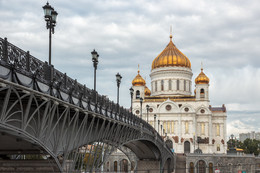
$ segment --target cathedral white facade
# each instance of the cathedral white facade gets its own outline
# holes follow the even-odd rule
[[[195,90],[193,95],[192,92],[192,77],[193,75],[190,60],[178,49],[176,47],[172,41],[172,36],[170,36],[170,42],[166,47],[152,62],[150,77],[151,77],[151,90],[149,90],[144,79],[142,77],[138,68],[138,75],[132,80],[132,87],[134,91],[132,102],[132,109],[133,113],[147,121],[156,129],[170,147],[177,153],[192,153],[195,151],[202,151],[202,153],[226,153],[227,148],[226,141],[226,117],[227,119],[226,109],[224,105],[220,107],[214,107],[210,105],[210,100],[209,95],[210,91],[209,86],[209,78],[203,73],[203,67],[195,80]]]

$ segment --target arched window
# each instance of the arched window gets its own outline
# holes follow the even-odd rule
[[[164,89],[164,82],[165,81],[161,80],[161,91],[165,90]]]
[[[168,83],[169,90],[172,90],[172,80],[169,80]]]
[[[174,134],[174,121],[172,121],[171,124],[171,133]]]
[[[185,141],[184,144],[184,153],[190,153],[190,142],[189,141]]]
[[[138,89],[136,92],[136,99],[139,99],[140,97],[140,91]]]
[[[227,173],[232,173],[232,164],[230,162],[228,165],[228,170],[229,172]]]
[[[163,129],[166,130],[167,130],[167,122],[165,121],[163,121]]]
[[[205,135],[205,123],[201,123],[201,134],[204,135]]]
[[[179,90],[179,83],[180,83],[178,78],[176,85],[177,83],[177,90]]]
[[[220,144],[217,144],[217,151],[220,151]]]
[[[117,161],[114,161],[114,171],[117,172]]]
[[[184,80],[184,91],[186,91],[186,80]]]
[[[121,168],[120,172],[128,172],[128,160],[124,159],[121,161]]]
[[[155,90],[157,93],[157,81],[155,81]]]
[[[209,173],[213,173],[213,163],[209,163]]]
[[[219,136],[220,136],[220,125],[218,123],[216,126],[216,135]]]
[[[194,173],[194,163],[192,162],[190,162],[190,166],[189,173]]]
[[[110,171],[109,166],[109,162],[107,162],[106,168],[107,166],[107,171]]]
[[[205,98],[205,92],[203,88],[200,90],[200,98]]]
[[[185,123],[185,133],[188,134],[189,132],[189,122],[187,120]]]
[[[167,133],[171,133],[171,128],[170,125],[171,127],[171,122],[169,121],[167,121]]]

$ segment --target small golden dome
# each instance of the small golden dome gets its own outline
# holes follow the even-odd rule
[[[172,35],[170,35],[170,41],[169,43],[163,51],[153,60],[152,65],[152,69],[158,68],[161,67],[177,66],[191,68],[191,64],[189,59],[176,47],[172,41]]]
[[[150,96],[151,94],[151,93],[150,89],[146,86],[145,87],[145,91],[144,89],[145,95],[146,96]]]
[[[133,78],[132,85],[135,86],[145,86],[146,84],[145,80],[143,79],[139,73],[140,72],[138,68],[138,73],[134,79]]]
[[[209,80],[210,81],[208,77],[203,73],[203,68],[201,68],[201,72],[197,77],[195,80],[195,83],[198,84],[209,84]]]

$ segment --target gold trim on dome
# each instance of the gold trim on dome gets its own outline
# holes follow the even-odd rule
[[[201,73],[199,74],[195,80],[195,83],[198,84],[209,84],[209,80],[210,81],[208,77],[204,74],[203,69],[202,67],[201,69]]]
[[[153,60],[152,65],[152,69],[163,67],[176,66],[191,68],[191,64],[189,59],[176,47],[172,41],[172,34],[170,34],[170,41],[169,43],[163,51]]]
[[[146,86],[145,87],[145,91],[144,89],[145,95],[146,96],[150,96],[151,94],[151,93],[150,89]]]
[[[133,78],[132,85],[135,86],[145,86],[146,84],[146,82],[145,81],[139,73],[140,73],[139,66],[138,64],[138,73],[134,79]]]

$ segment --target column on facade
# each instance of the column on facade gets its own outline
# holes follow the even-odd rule
[[[209,119],[209,127],[208,131],[209,137],[209,144],[212,144],[212,117],[210,114]]]
[[[224,133],[225,133],[224,131],[226,131],[224,130],[224,127],[222,123],[220,123],[220,136],[221,138],[220,138],[220,148],[221,148],[221,152],[223,152],[225,150],[225,144],[224,144],[224,147],[223,144],[221,143],[222,138],[225,142],[226,140],[224,139]],[[223,147],[222,146],[223,146]]]
[[[178,143],[181,143],[182,132],[182,128],[181,115],[178,115],[178,127],[179,131],[178,129],[178,135],[179,139]]]
[[[195,151],[195,147],[197,136],[197,125],[196,114],[194,114],[193,119],[193,134],[194,132],[193,136],[194,138],[193,141],[194,139],[193,144],[193,148]]]
[[[192,122],[190,120],[188,121],[189,127],[188,134],[190,135],[192,131],[191,132],[192,126]]]
[[[224,149],[225,153],[227,149],[226,138],[226,120],[225,118],[223,124],[224,122],[223,127],[224,125],[223,129],[224,127],[223,133],[224,145]]]
[[[177,86],[176,81],[177,80],[172,80],[172,89],[173,91],[177,90],[176,84]]]

